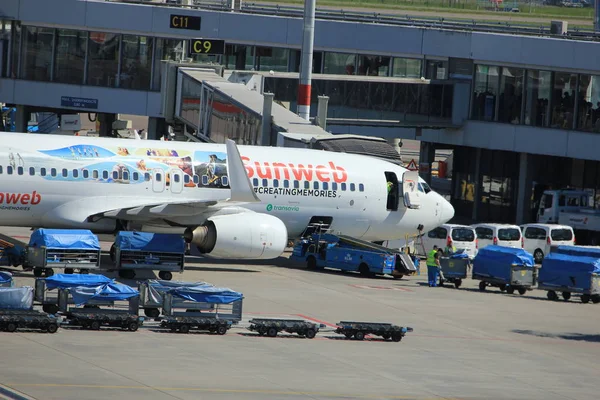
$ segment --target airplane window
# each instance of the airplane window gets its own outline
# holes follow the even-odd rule
[[[17,166],[17,171],[18,175],[23,175],[23,167],[19,166],[18,168]]]
[[[35,175],[35,169],[34,167],[30,167],[29,169],[29,173],[31,176]]]
[[[326,182],[325,181],[322,185],[322,189],[324,190],[328,190],[328,183]]]
[[[77,178],[78,176],[78,172],[80,172],[76,169],[73,169],[72,174],[74,178]]]
[[[262,182],[263,186],[266,187],[268,186],[268,181],[267,179],[263,179]]]
[[[316,180],[313,184],[313,188],[315,189],[319,189],[319,184]]]
[[[426,194],[430,192],[431,190],[432,192],[432,190],[429,185],[425,182],[420,182],[421,187],[422,186],[425,193]]]
[[[202,185],[207,186],[209,182],[209,179],[207,175],[202,175]]]
[[[332,185],[332,190],[336,191],[338,189],[338,185],[337,182],[333,182]]]
[[[295,189],[299,189],[300,188],[300,184],[299,181],[295,180],[294,183],[294,187]]]
[[[273,187],[277,188],[278,186],[279,188],[279,183],[278,179],[274,179],[273,182]]]
[[[112,171],[112,178],[115,180],[119,179],[119,176],[118,171]]]
[[[129,173],[128,171],[124,171],[123,174],[123,180],[129,180]]]
[[[356,184],[352,183],[350,185],[350,191],[355,191],[355,185]]]
[[[173,177],[175,183],[181,182],[180,181],[180,175],[178,174],[174,174]]]
[[[151,178],[150,173],[146,172],[144,175],[145,182],[146,181],[150,181]]]
[[[346,191],[347,189],[346,190],[347,186],[346,183],[341,183],[341,189],[342,191]]]
[[[0,166],[0,174],[2,174],[2,170],[3,170],[2,166]]]
[[[162,177],[161,173],[156,173],[155,176],[155,178],[157,182],[161,182],[162,178]]]
[[[285,180],[283,181],[284,187],[285,188],[289,188],[289,180]]]
[[[68,177],[68,170],[66,169],[62,169],[62,176],[64,177]]]
[[[104,178],[105,180],[109,178],[109,174],[107,170],[106,170],[102,171],[103,180]]]
[[[51,168],[51,175],[52,177],[56,177],[57,176],[57,172],[55,168]]]
[[[42,176],[46,176],[46,168],[43,168],[43,166],[40,170],[40,175]]]
[[[305,181],[304,187],[306,188],[304,189],[310,189],[310,183],[309,181]]]
[[[89,171],[87,169],[83,169],[82,174],[84,179],[88,179],[89,177]]]
[[[190,176],[186,174],[184,176],[184,183],[187,184],[190,182]]]
[[[424,193],[423,187],[422,186],[420,182],[418,185],[418,189],[419,191]]]
[[[257,187],[259,186],[259,182],[257,178],[254,178],[253,181],[253,186]]]
[[[200,180],[200,179],[198,175],[194,175],[193,177],[193,181],[196,185],[199,184]]]
[[[222,185],[224,186],[228,186],[228,176],[223,176],[221,179]]]
[[[97,170],[93,170],[93,179],[98,179],[99,177],[99,171]]]
[[[138,172],[134,172],[133,175],[133,179],[134,181],[138,181],[139,179],[139,174]]]
[[[12,175],[13,171],[13,167],[11,166],[7,166],[7,174]]]
[[[359,190],[360,192],[364,192],[364,186],[363,184],[359,184]]]

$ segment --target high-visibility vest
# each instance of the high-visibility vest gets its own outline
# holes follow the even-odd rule
[[[437,265],[435,261],[435,256],[437,252],[437,250],[431,250],[428,255],[427,258],[426,262],[427,266],[437,266]]]
[[[446,253],[450,252],[449,251],[449,249],[452,253],[456,253],[456,248],[457,247],[453,246],[451,248],[448,246],[446,246]]]

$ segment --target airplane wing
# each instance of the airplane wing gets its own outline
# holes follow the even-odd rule
[[[234,141],[226,140],[228,175],[230,191],[223,190],[228,197],[213,199],[182,199],[162,201],[153,196],[140,198],[139,197],[115,196],[100,198],[80,198],[64,205],[53,211],[58,218],[79,221],[93,221],[102,218],[107,218],[139,220],[163,218],[192,216],[212,211],[216,211],[225,207],[237,206],[250,203],[260,202],[248,177],[239,152]]]

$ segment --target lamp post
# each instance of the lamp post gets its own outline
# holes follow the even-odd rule
[[[309,121],[310,112],[311,86],[313,55],[314,36],[315,18],[316,0],[305,0],[303,27],[303,39],[301,53],[300,73],[299,78],[297,105],[297,114],[301,117]]]

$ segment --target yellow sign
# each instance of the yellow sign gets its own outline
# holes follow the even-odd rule
[[[170,28],[175,29],[200,30],[201,26],[201,17],[197,16],[174,15],[170,15]]]
[[[221,55],[225,53],[225,40],[207,39],[195,39],[189,41],[188,52],[190,56],[197,54],[206,54]]]

